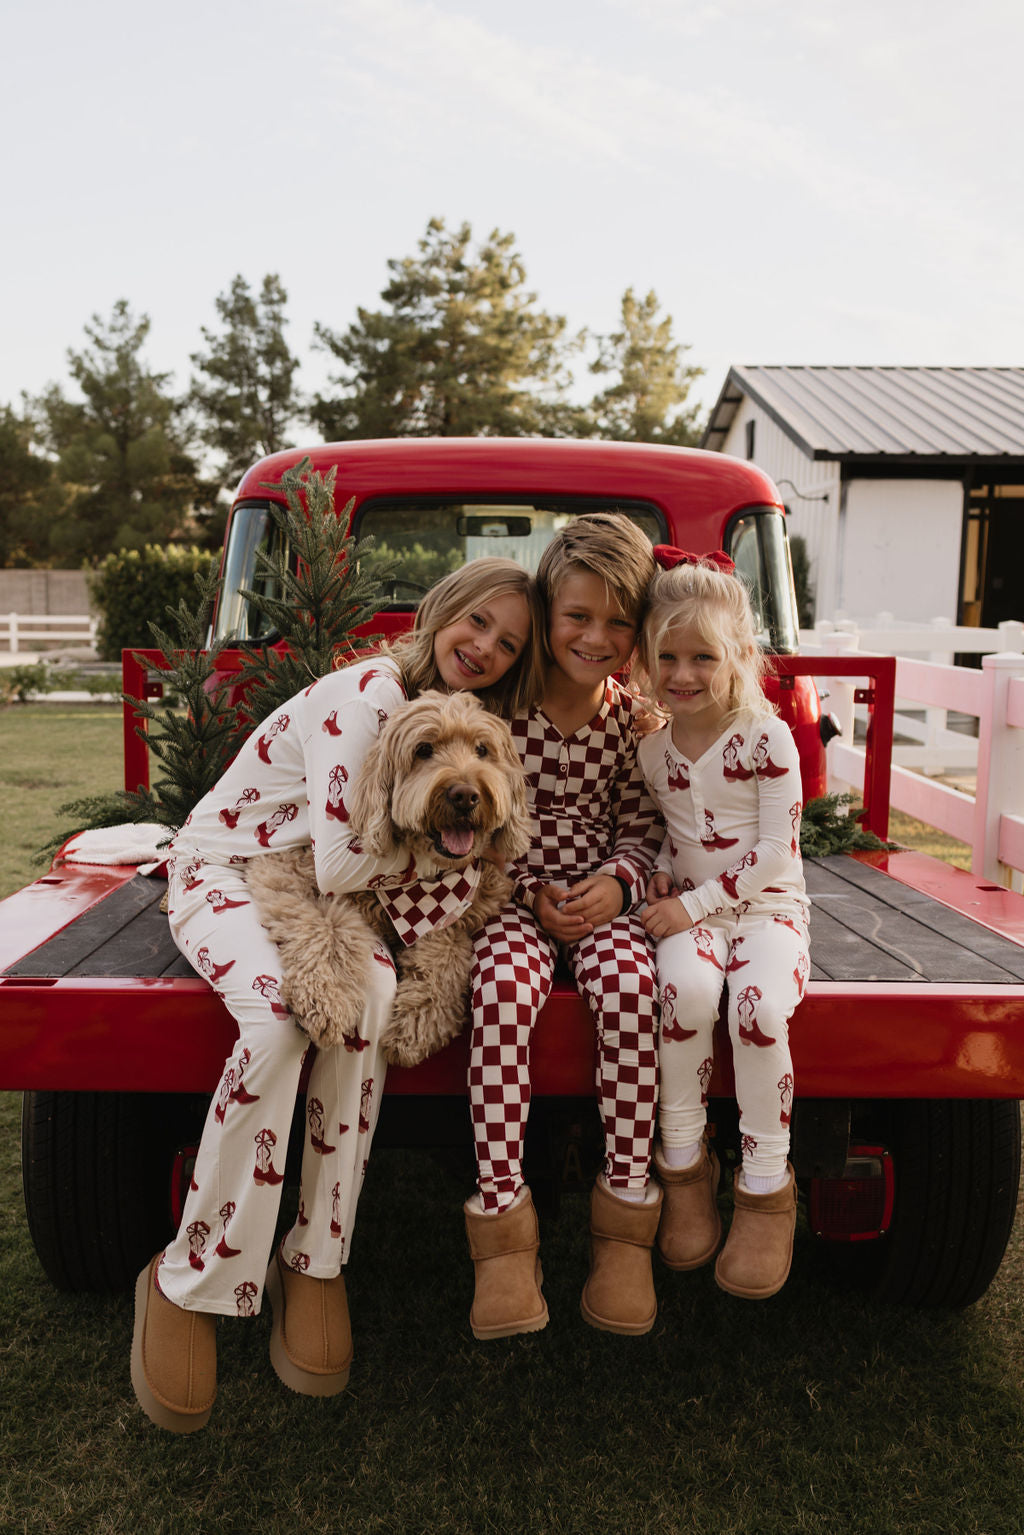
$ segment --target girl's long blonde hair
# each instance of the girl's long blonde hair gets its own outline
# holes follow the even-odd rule
[[[752,610],[746,589],[739,576],[725,573],[709,561],[700,559],[657,572],[648,593],[648,609],[639,644],[639,686],[653,702],[657,696],[658,656],[671,629],[691,626],[710,647],[721,652],[722,660],[710,684],[713,698],[726,709],[725,727],[743,713],[759,718],[778,712],[763,693],[763,682],[768,667],[758,643]]]
[[[526,599],[529,617],[529,633],[525,648],[496,687],[478,692],[479,698],[490,711],[506,718],[540,701],[543,690],[543,640],[545,624],[542,602],[534,578],[515,561],[501,557],[484,556],[470,561],[438,582],[423,596],[411,631],[380,647],[397,662],[409,697],[431,688],[445,689],[434,659],[434,638],[439,631],[466,617],[475,607],[497,597],[520,594]]]

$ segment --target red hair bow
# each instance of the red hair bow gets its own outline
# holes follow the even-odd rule
[[[698,555],[667,545],[654,545],[653,552],[656,563],[664,570],[669,570],[680,564],[696,564],[703,562],[714,564],[723,574],[735,574],[735,562],[721,549]]]

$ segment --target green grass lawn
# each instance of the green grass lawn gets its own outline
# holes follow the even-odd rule
[[[305,1530],[358,1535],[462,1535],[678,1535],[1018,1535],[1024,1526],[1024,1253],[1019,1231],[987,1296],[964,1313],[917,1312],[871,1306],[832,1273],[808,1232],[800,1230],[793,1276],[780,1295],[765,1303],[745,1303],[719,1292],[708,1270],[689,1275],[655,1269],[660,1311],[654,1331],[640,1340],[595,1333],[579,1317],[579,1292],[586,1273],[586,1197],[569,1194],[541,1232],[550,1327],[528,1337],[477,1344],[467,1325],[472,1283],[461,1218],[470,1170],[417,1153],[379,1149],[371,1160],[348,1274],[357,1354],[349,1389],[329,1402],[297,1397],[280,1385],[267,1360],[268,1318],[220,1324],[220,1395],[208,1430],[183,1440],[153,1429],[135,1403],[128,1376],[131,1297],[60,1294],[45,1281],[28,1236],[20,1194],[17,1094],[0,1093],[0,1531],[103,1535],[258,1535]],[[32,705],[0,716],[0,786],[15,817],[17,856],[5,848],[4,892],[39,873],[26,859],[51,833],[57,803],[120,782],[120,725],[112,711],[55,712]]]

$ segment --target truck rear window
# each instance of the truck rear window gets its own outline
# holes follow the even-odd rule
[[[374,537],[374,546],[367,556],[371,567],[394,572],[387,588],[391,606],[415,606],[421,596],[438,580],[466,562],[485,554],[511,558],[533,573],[548,542],[576,516],[609,510],[627,515],[655,543],[665,541],[664,522],[659,510],[647,503],[602,501],[581,497],[570,502],[524,503],[498,503],[460,500],[455,502],[430,499],[369,501],[357,510],[353,529],[358,538]]]

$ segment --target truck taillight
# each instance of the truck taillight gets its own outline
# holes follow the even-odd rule
[[[877,1239],[888,1230],[892,1217],[894,1190],[893,1160],[886,1149],[878,1146],[852,1145],[842,1176],[835,1178],[817,1178],[811,1181],[809,1196],[809,1221],[814,1234],[825,1240],[837,1242],[853,1242]]]

